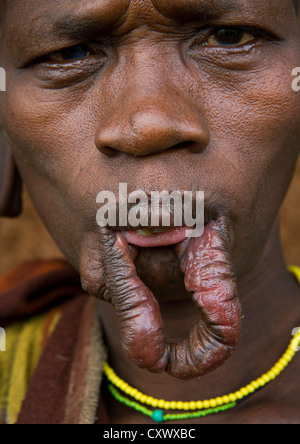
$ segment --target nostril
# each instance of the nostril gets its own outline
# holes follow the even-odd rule
[[[100,149],[99,147],[99,151],[104,155],[111,158],[114,157],[116,157],[118,155],[119,151],[109,146],[102,145]]]
[[[181,142],[175,145],[174,146],[175,150],[177,148],[190,148],[190,146],[195,144],[195,142],[191,141],[184,141],[186,142]]]
[[[203,150],[199,150],[199,146],[196,142],[192,141],[183,141],[185,142],[181,142],[175,145],[174,145],[173,149],[187,149],[192,153],[200,153],[198,152]]]

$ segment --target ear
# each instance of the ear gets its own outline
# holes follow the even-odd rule
[[[22,212],[22,182],[10,149],[9,143],[0,125],[0,216],[9,217],[16,217]]]

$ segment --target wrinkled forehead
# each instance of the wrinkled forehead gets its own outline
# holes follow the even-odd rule
[[[246,17],[248,26],[268,28],[271,24],[274,30],[279,29],[286,35],[293,32],[294,27],[298,25],[295,15],[294,0],[123,0],[25,0],[0,0],[2,7],[0,11],[3,24],[0,28],[0,41],[5,47],[0,60],[7,59],[7,54],[19,58],[27,46],[38,49],[46,41],[51,42],[60,38],[60,43],[70,44],[70,39],[86,41],[95,37],[114,37],[123,36],[138,28],[146,28],[165,33],[177,33],[183,26],[192,24],[196,26],[217,25],[241,25]]]
[[[66,14],[75,13],[78,17],[93,14],[99,14],[104,22],[111,22],[111,24],[121,21],[144,21],[173,18],[174,19],[183,19],[194,15],[196,19],[218,15],[225,11],[229,11],[240,13],[249,13],[254,9],[259,9],[262,14],[268,14],[273,11],[280,11],[284,8],[299,7],[299,0],[185,0],[73,0],[32,0],[0,0],[0,17],[1,21],[6,15],[9,18],[21,23],[25,20],[32,20],[42,12],[44,17],[50,19],[58,14]]]

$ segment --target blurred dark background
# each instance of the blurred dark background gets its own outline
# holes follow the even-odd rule
[[[7,219],[0,219],[0,275],[11,269],[25,260],[32,258],[50,258],[61,257],[61,254],[48,233],[37,215],[25,190],[24,195],[24,210],[22,216],[15,220]],[[300,164],[300,158],[295,177],[281,211],[281,224],[282,238],[285,257],[288,264],[300,265]]]

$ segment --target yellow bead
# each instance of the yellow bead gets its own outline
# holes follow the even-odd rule
[[[229,396],[230,402],[236,402],[237,398],[236,398],[235,394],[230,394]]]
[[[278,368],[279,364],[277,363],[272,369],[272,370],[276,375],[277,377],[280,372],[280,369]]]
[[[285,366],[282,362],[278,362],[280,363],[276,364],[276,367],[280,374],[282,372],[285,367]]]
[[[158,403],[157,407],[158,406],[160,408],[164,408],[164,405],[165,401],[163,400],[159,400]]]
[[[270,378],[266,375],[264,375],[260,378],[265,382],[263,383],[268,384],[270,382]]]
[[[183,402],[179,401],[178,403],[177,401],[177,409],[179,410],[183,410]]]
[[[217,403],[215,399],[213,399],[209,401],[209,406],[210,408],[214,408],[217,407]]]
[[[204,409],[209,409],[210,407],[210,401],[206,400],[204,402],[203,400],[203,405]]]
[[[176,408],[176,402],[174,401],[173,400],[170,404],[170,408],[171,410],[175,410]]]
[[[183,405],[182,409],[186,411],[190,410],[190,407],[188,402],[184,402]]]
[[[153,405],[151,406],[155,408],[158,407],[158,400],[157,399],[153,399],[153,401],[151,405]]]
[[[239,400],[243,399],[243,396],[239,390],[238,392],[237,392],[234,394],[237,400]]]
[[[217,397],[219,398],[216,398],[217,404],[219,406],[223,405],[223,401],[221,397]]]
[[[276,377],[277,376],[275,371],[271,370],[268,374],[271,380],[274,380]]]
[[[286,359],[287,365],[292,359],[292,358],[287,352],[284,356],[285,361]]]
[[[133,398],[137,395],[138,391],[137,389],[133,389],[132,387],[131,395]]]
[[[246,388],[246,390],[247,390],[249,395],[252,394],[255,390],[252,385],[248,385]]]
[[[255,388],[253,383],[250,383],[247,387],[250,393],[252,393],[257,389]]]
[[[245,388],[242,388],[240,391],[243,396],[244,397],[249,395],[249,391]]]
[[[146,403],[147,397],[146,395],[142,395],[140,399],[141,404],[142,403]]]
[[[196,410],[197,407],[196,402],[192,401],[191,403],[190,401],[190,409],[192,410]]]
[[[134,389],[130,387],[127,391],[127,394],[132,397],[133,397],[134,390],[132,390]]]
[[[135,397],[136,400],[140,401],[141,397],[142,397],[142,394],[141,393],[137,393]]]
[[[165,402],[164,409],[166,410],[170,410],[170,402]]]
[[[202,410],[203,408],[203,402],[201,401],[197,401],[199,402],[196,402],[197,409]]]
[[[288,364],[288,360],[286,358],[282,358],[280,361],[283,366],[286,367]]]
[[[230,400],[228,396],[223,396],[222,399],[224,404],[226,404],[230,403]]]

